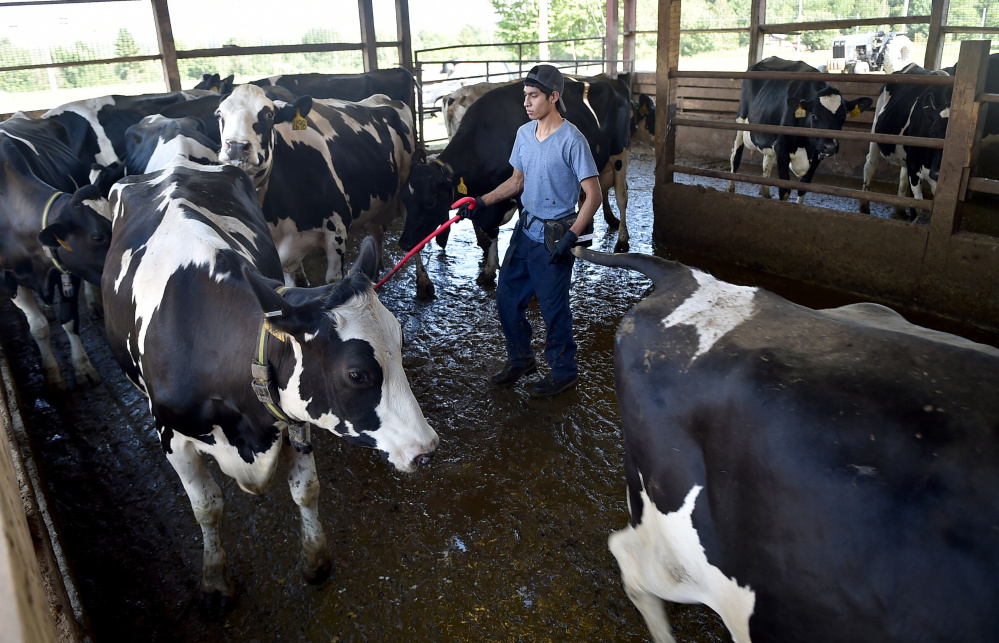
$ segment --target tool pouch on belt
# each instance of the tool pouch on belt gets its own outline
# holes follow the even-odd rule
[[[558,219],[550,220],[543,220],[544,226],[544,242],[546,250],[551,254],[555,245],[570,229],[574,223],[577,217],[577,212]],[[593,224],[592,220],[579,237],[584,237],[591,235],[587,240],[578,242],[573,245],[578,246],[588,247],[592,245]]]

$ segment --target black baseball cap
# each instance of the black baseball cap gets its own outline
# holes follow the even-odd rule
[[[566,108],[562,98],[564,87],[564,78],[561,72],[554,66],[545,64],[541,64],[533,67],[528,73],[524,81],[525,85],[534,86],[540,89],[550,96],[552,92],[557,91],[559,94],[558,105],[564,112]]]

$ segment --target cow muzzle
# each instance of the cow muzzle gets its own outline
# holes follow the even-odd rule
[[[246,141],[226,140],[224,147],[224,153],[230,162],[242,162],[247,160],[252,150],[252,146],[250,142]]]
[[[820,159],[825,157],[834,155],[838,152],[839,144],[837,140],[828,139],[823,141],[819,151],[819,155]]]

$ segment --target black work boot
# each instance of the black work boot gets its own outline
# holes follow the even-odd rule
[[[528,394],[533,397],[546,397],[555,395],[563,392],[572,387],[577,383],[579,378],[578,374],[567,377],[556,377],[550,374],[549,375],[527,386]]]
[[[508,387],[524,376],[536,372],[537,368],[537,362],[533,360],[527,364],[522,366],[516,366],[507,362],[502,370],[491,376],[491,382],[498,387]]]

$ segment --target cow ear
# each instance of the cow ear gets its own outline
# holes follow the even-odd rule
[[[62,221],[58,221],[48,225],[38,233],[37,238],[39,243],[44,246],[57,249],[61,247],[71,251],[72,250],[63,239],[68,239],[72,230],[72,226],[68,222]]]
[[[862,97],[846,102],[846,109],[847,113],[854,117],[871,107],[873,103],[873,99],[869,97]]]
[[[289,317],[295,308],[275,291],[275,286],[267,282],[255,269],[245,264],[242,269],[243,277],[250,287],[265,313],[279,312],[278,316]]]
[[[298,98],[293,102],[278,108],[275,117],[275,123],[289,122],[298,116],[305,118],[312,109],[313,100],[311,96],[304,96]]]
[[[365,274],[370,280],[374,281],[377,276],[377,266],[378,260],[376,243],[372,237],[368,236],[363,241],[357,258],[351,268],[348,274],[350,278],[357,274]]]
[[[923,96],[922,106],[924,111],[929,112],[935,112],[937,109],[935,99],[932,92],[925,92]]]

